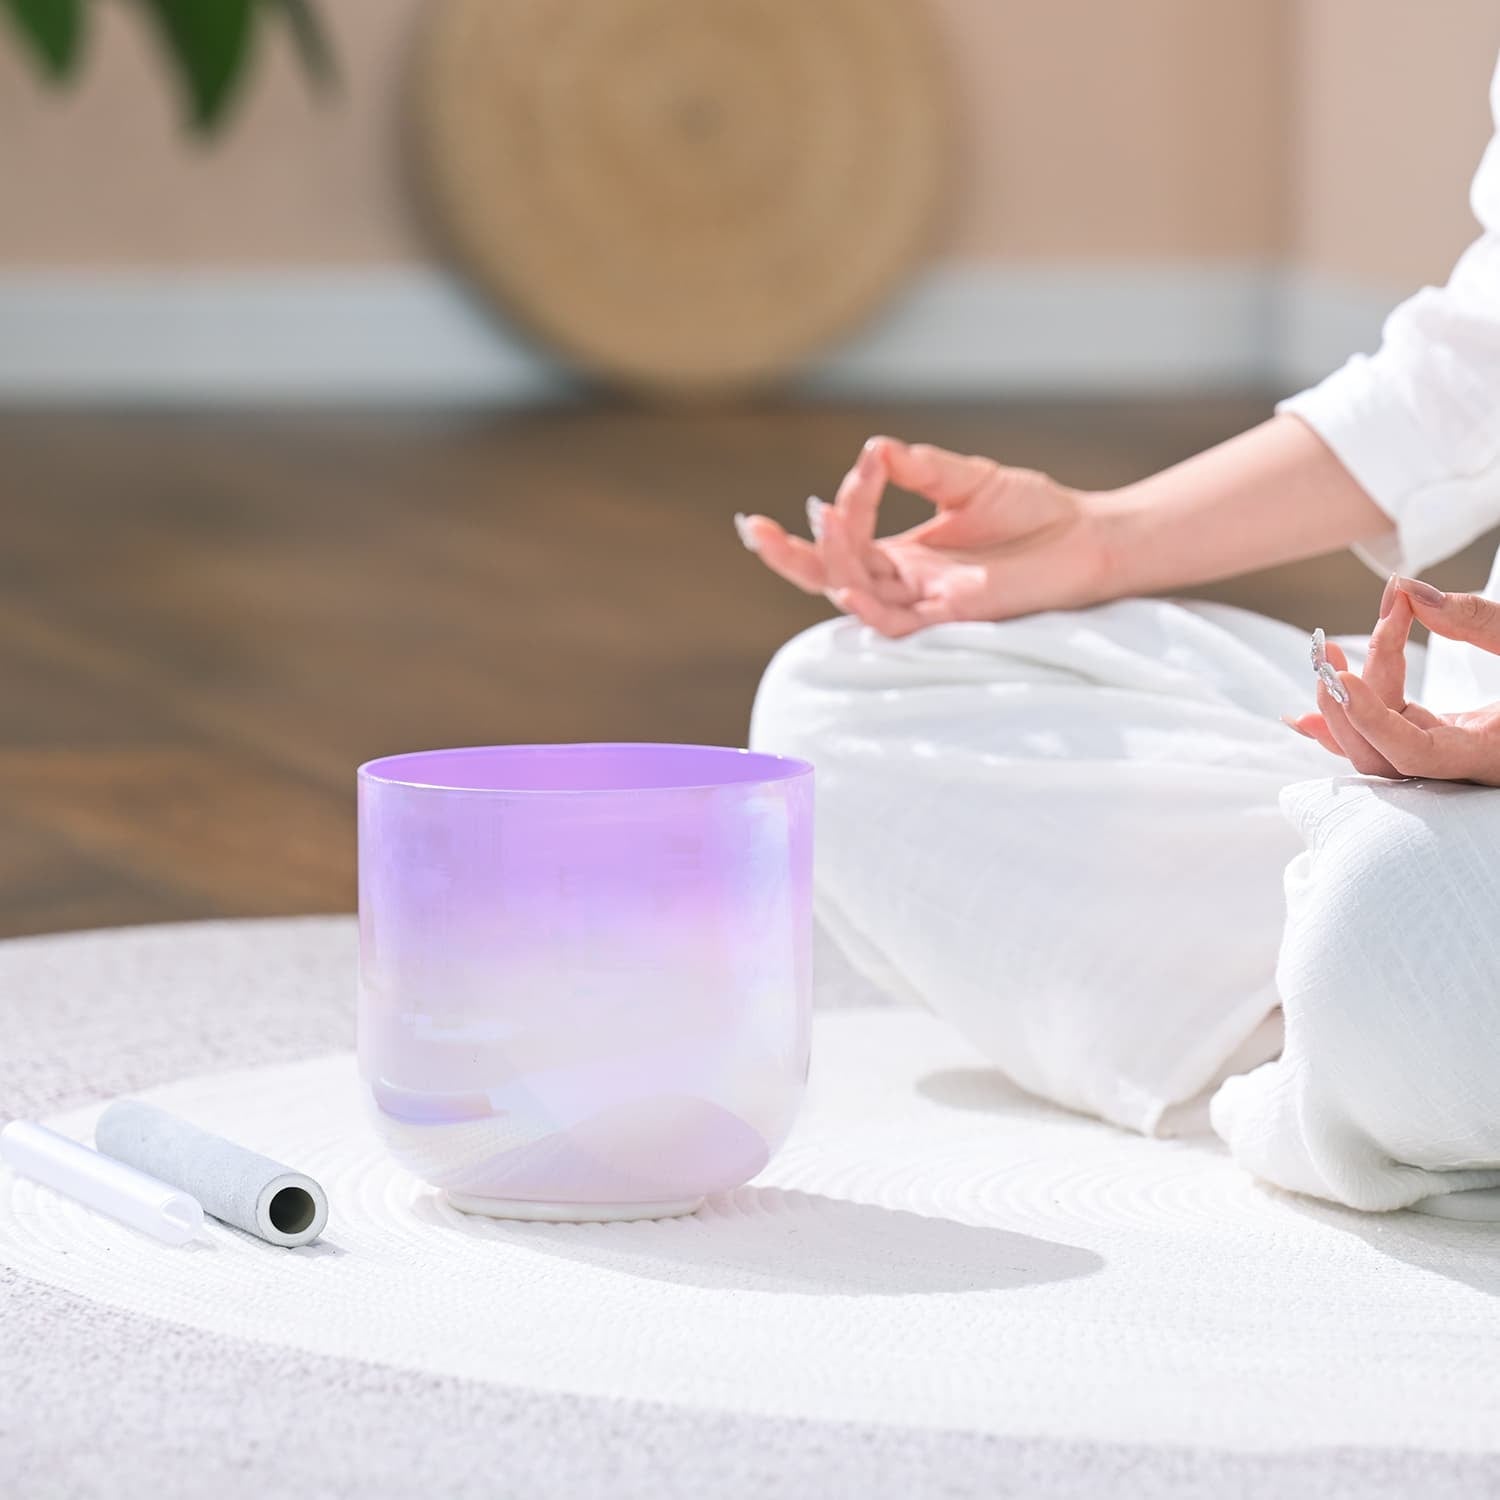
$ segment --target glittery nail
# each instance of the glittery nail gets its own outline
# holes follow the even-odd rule
[[[1318,669],[1318,677],[1335,701],[1342,705],[1347,705],[1349,698],[1348,694],[1337,673],[1331,664],[1325,661]]]
[[[1326,662],[1326,640],[1324,630],[1320,627],[1313,631],[1311,639],[1310,653],[1312,668],[1315,673],[1319,673]]]

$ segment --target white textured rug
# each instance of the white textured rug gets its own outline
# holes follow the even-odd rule
[[[18,1495],[131,1493],[122,1476],[170,1496],[180,1460],[226,1495],[257,1488],[223,1423],[259,1420],[278,1449],[277,1483],[320,1493],[468,1493],[507,1469],[528,1494],[892,1494],[1182,1494],[1273,1486],[1287,1495],[1495,1494],[1500,1474],[1500,1230],[1401,1215],[1366,1218],[1257,1188],[1210,1143],[1145,1141],[1034,1102],[1002,1083],[942,1022],[915,1010],[841,1010],[817,1018],[810,1099],[791,1142],[758,1182],[682,1221],[554,1227],[467,1219],[383,1158],[366,1124],[346,1038],[353,960],[350,923],[303,920],[82,935],[0,945],[0,1115],[34,1113],[84,1139],[103,1100],[129,1089],[315,1174],[332,1199],[325,1242],[281,1252],[218,1226],[207,1244],[174,1252],[0,1170],[0,1316],[26,1340],[0,1340],[0,1473],[30,1475]],[[485,1416],[452,1452],[418,1461],[421,1433],[450,1432],[455,1391]],[[109,1413],[155,1388],[167,1393],[109,1455]],[[287,1409],[267,1412],[267,1365],[304,1371]],[[597,1451],[596,1468],[556,1445]]]

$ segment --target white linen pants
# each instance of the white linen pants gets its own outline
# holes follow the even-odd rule
[[[870,986],[944,1015],[1021,1087],[1055,1102],[1146,1133],[1179,1130],[1214,1092],[1213,1124],[1245,1166],[1278,1185],[1370,1209],[1401,1207],[1435,1192],[1500,1184],[1500,852],[1455,860],[1444,834],[1403,839],[1395,885],[1390,851],[1361,858],[1362,818],[1412,818],[1408,807],[1370,802],[1375,786],[1278,721],[1313,706],[1307,635],[1289,625],[1224,605],[1134,599],[1007,622],[948,624],[893,642],[847,618],[825,623],[788,642],[768,667],[754,709],[751,746],[810,759],[817,769],[816,904],[825,939]],[[1281,803],[1284,788],[1304,793],[1338,795],[1339,847],[1309,871],[1309,830],[1321,814]],[[1479,807],[1499,834],[1500,792],[1448,787],[1445,814]],[[1463,951],[1464,993],[1446,998],[1455,942]],[[1436,789],[1382,782],[1380,795],[1436,797]],[[1415,1065],[1427,1072],[1391,1097],[1390,1074]],[[1465,1007],[1465,1024],[1454,1027],[1445,1006]]]

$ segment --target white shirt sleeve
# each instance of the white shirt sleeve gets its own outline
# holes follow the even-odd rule
[[[1471,189],[1471,204],[1484,233],[1460,258],[1445,288],[1425,288],[1396,309],[1385,322],[1381,347],[1373,356],[1356,355],[1320,384],[1280,403],[1276,410],[1295,414],[1320,435],[1358,482],[1395,523],[1394,532],[1354,551],[1377,572],[1412,574],[1453,553],[1500,520],[1500,71],[1498,67],[1490,92],[1497,133],[1488,146]]]

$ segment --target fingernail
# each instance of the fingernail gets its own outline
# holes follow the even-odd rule
[[[1446,600],[1446,593],[1423,581],[1399,576],[1396,581],[1398,586],[1413,597],[1430,605],[1440,605]]]
[[[1310,654],[1313,671],[1317,673],[1321,671],[1326,662],[1326,640],[1324,630],[1320,627],[1314,630],[1311,639]]]
[[[1306,738],[1313,738],[1307,731],[1303,729],[1297,721],[1290,715],[1282,715],[1279,720],[1281,722],[1296,733]]]
[[[736,513],[733,518],[735,529],[740,541],[747,551],[754,553],[759,553],[759,544],[751,530],[747,516],[742,513]]]
[[[1335,701],[1342,705],[1346,705],[1349,701],[1348,693],[1331,664],[1325,661],[1318,669],[1318,677]]]
[[[1388,578],[1381,599],[1378,613],[1378,617],[1382,619],[1387,617],[1393,605],[1397,587],[1397,576],[1393,572]]]
[[[806,512],[809,529],[814,540],[821,541],[824,531],[824,516],[827,506],[819,497],[809,496],[806,503]]]

